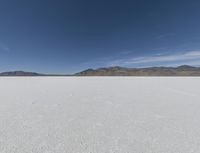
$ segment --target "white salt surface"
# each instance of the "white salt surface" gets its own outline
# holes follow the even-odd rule
[[[9,77],[11,78],[2,77],[0,80],[0,153],[200,153],[200,78],[180,77],[81,77]]]

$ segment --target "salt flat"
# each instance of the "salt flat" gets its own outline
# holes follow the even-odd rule
[[[2,77],[0,80],[0,153],[200,153],[200,78],[191,77],[17,77]]]

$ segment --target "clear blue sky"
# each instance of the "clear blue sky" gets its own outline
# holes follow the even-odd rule
[[[48,73],[73,73],[84,69],[108,66],[145,67],[152,66],[174,66],[183,64],[200,65],[200,0],[0,0],[0,71],[20,70],[41,72]]]

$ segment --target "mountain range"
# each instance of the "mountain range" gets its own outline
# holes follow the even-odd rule
[[[181,65],[183,66],[175,67],[158,67],[140,68],[133,68],[117,67],[113,67],[94,69],[89,69],[75,74],[75,75],[82,76],[200,76],[200,68],[198,67],[194,67],[186,65]]]
[[[129,68],[116,66],[114,67],[109,67],[94,69],[89,69],[70,75],[66,75],[48,74],[44,74],[32,72],[17,71],[13,71],[0,73],[0,76],[200,76],[200,67],[195,67],[187,65],[181,65],[183,66],[173,67],[159,67],[139,68]]]
[[[17,71],[12,71],[8,72],[4,72],[0,73],[0,76],[43,76],[43,74],[35,73],[36,72],[31,72]]]

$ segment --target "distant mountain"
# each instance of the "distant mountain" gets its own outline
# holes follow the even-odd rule
[[[8,72],[4,72],[0,73],[0,76],[44,76],[44,74],[34,73],[36,72],[31,72],[17,71],[12,71]]]
[[[94,69],[87,69],[87,70],[74,74],[77,76],[200,76],[200,68],[186,65],[181,65],[183,66],[175,67],[159,67],[141,68],[133,68],[117,67],[113,67]]]
[[[0,76],[200,76],[200,68],[198,67],[194,67],[186,65],[181,65],[183,66],[175,67],[160,67],[140,68],[130,68],[115,66],[117,67],[109,67],[94,69],[88,69],[81,72],[77,73],[73,75],[68,75],[50,74],[44,74],[32,72],[18,71],[14,71],[4,72],[0,73]]]

